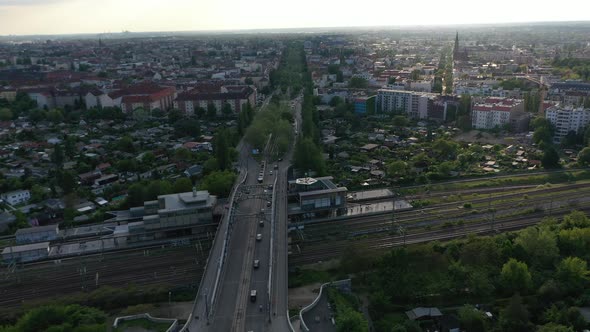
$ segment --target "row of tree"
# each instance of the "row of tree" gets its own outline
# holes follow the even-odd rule
[[[456,240],[444,244],[434,243],[394,250],[378,258],[363,249],[362,245],[350,247],[343,255],[341,270],[347,273],[356,273],[358,284],[369,289],[370,311],[377,332],[402,331],[404,322],[392,315],[401,306],[405,307],[439,305],[451,306],[466,303],[483,303],[489,311],[501,313],[496,327],[478,310],[471,305],[459,310],[462,331],[579,331],[587,326],[576,307],[590,305],[589,274],[587,264],[590,250],[590,222],[585,213],[576,211],[565,216],[561,222],[553,218],[546,218],[538,225],[519,232],[488,237],[470,237],[465,240]]]

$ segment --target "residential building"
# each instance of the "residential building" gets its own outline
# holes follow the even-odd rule
[[[144,83],[108,93],[108,97],[99,95],[97,100],[94,102],[104,107],[109,106],[116,106],[121,108],[124,112],[129,113],[138,108],[143,108],[144,110],[151,111],[155,109],[167,110],[172,108],[174,99],[176,98],[176,90],[174,87],[162,86],[152,83]],[[96,98],[93,92],[91,95]]]
[[[436,94],[419,92],[397,90],[385,89],[379,89],[378,92],[375,103],[376,107],[376,113],[397,113],[406,114],[408,117],[416,119],[425,119],[428,117],[429,111],[437,95]]]
[[[577,108],[570,106],[565,106],[558,105],[547,108],[545,111],[545,118],[555,126],[555,132],[554,141],[558,142],[571,131],[578,133],[586,127],[590,122],[590,109],[585,109],[581,107]]]
[[[27,202],[31,198],[29,190],[18,190],[9,192],[0,195],[0,198],[6,202],[11,205],[15,205]]]
[[[512,126],[514,130],[518,131],[522,126],[521,122],[528,121],[524,111],[524,105],[522,100],[497,97],[487,97],[478,102],[475,102],[472,108],[472,127],[478,129],[492,129],[497,127]]]
[[[240,86],[221,86],[218,91],[212,91],[203,88],[197,87],[179,94],[174,101],[174,108],[178,109],[189,115],[195,114],[195,109],[200,108],[207,109],[209,104],[214,105],[217,111],[217,115],[222,115],[222,111],[225,104],[229,104],[233,114],[240,113],[247,104],[256,105],[256,89],[251,86],[245,85]]]

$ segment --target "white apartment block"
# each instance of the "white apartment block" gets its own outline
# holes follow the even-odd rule
[[[376,113],[399,113],[406,114],[408,117],[416,119],[424,119],[428,117],[428,112],[436,95],[437,94],[387,89],[379,89],[376,99]]]
[[[490,97],[484,99],[480,102],[474,104],[472,108],[472,127],[476,129],[492,129],[496,127],[501,127],[505,125],[511,124],[511,119],[517,118],[524,113],[524,105],[522,100],[501,98],[497,97]]]
[[[590,122],[590,109],[579,108],[575,108],[571,106],[564,106],[556,105],[546,109],[545,114],[546,119],[555,126],[555,132],[554,141],[559,141],[571,131],[578,133],[586,127]]]
[[[29,201],[31,197],[29,191],[27,190],[17,190],[15,191],[8,192],[0,195],[0,198],[6,202],[11,205],[15,205]]]

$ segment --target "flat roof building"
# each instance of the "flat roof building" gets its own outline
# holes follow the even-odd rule
[[[328,177],[308,178],[301,178],[288,181],[289,197],[289,204],[288,213],[290,218],[295,221],[308,219],[325,218],[345,214],[346,212],[346,198],[348,190],[346,187],[338,187],[332,181],[333,177],[327,176]]]
[[[209,194],[208,191],[195,191],[189,192],[164,195],[160,195],[157,200],[150,201],[146,201],[142,207],[134,207],[127,211],[116,211],[112,214],[116,216],[109,221],[116,221],[120,222],[125,221],[129,222],[127,226],[129,237],[129,241],[140,241],[185,235],[195,234],[199,231],[198,227],[213,223],[213,211],[217,201],[217,197]]]
[[[4,248],[2,252],[2,257],[4,262],[9,263],[13,262],[18,263],[34,261],[42,259],[47,258],[49,254],[49,242],[41,242],[32,244],[13,246]]]
[[[54,224],[54,225],[41,226],[21,229],[17,230],[15,234],[16,242],[18,244],[22,244],[52,241],[57,239],[59,231],[58,229],[58,225]]]

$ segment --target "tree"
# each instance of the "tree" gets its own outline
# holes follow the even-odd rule
[[[353,88],[364,89],[368,87],[368,81],[365,79],[361,77],[352,77],[349,82],[348,86],[350,87],[348,88]]]
[[[143,122],[147,120],[149,116],[149,114],[146,110],[141,107],[134,109],[132,113],[132,118],[137,121],[139,122]]]
[[[57,182],[65,194],[68,194],[73,193],[77,186],[76,176],[70,171],[67,171],[59,170],[57,173]]]
[[[229,171],[215,171],[204,177],[200,185],[200,189],[210,191],[208,192],[212,194],[221,197],[228,197],[232,187],[235,180],[236,175]]]
[[[13,114],[11,110],[7,108],[1,108],[0,111],[0,119],[1,121],[5,121],[12,120],[13,116]]]
[[[182,119],[177,121],[174,125],[175,134],[180,137],[188,136],[197,139],[201,136],[200,127],[200,122],[195,119],[187,118],[189,119]]]
[[[62,111],[57,109],[54,109],[47,112],[46,115],[47,120],[48,120],[56,124],[62,122],[64,118]]]
[[[207,110],[205,108],[201,107],[196,107],[195,110],[195,114],[199,119],[205,117],[206,113],[207,115]]]
[[[400,127],[404,127],[408,125],[409,123],[409,121],[407,117],[402,115],[395,115],[392,121],[393,125]]]
[[[144,202],[146,199],[146,192],[144,184],[140,183],[134,183],[128,188],[127,197],[127,201],[130,206],[142,206]]]
[[[338,96],[335,96],[330,99],[329,104],[330,106],[334,107],[342,103],[344,103],[343,102],[342,98]]]
[[[574,332],[573,328],[553,323],[549,323],[539,327],[536,332]]]
[[[500,314],[499,323],[500,330],[504,332],[524,332],[533,331],[534,329],[533,325],[529,322],[529,314],[527,309],[522,302],[521,295],[515,294],[510,300],[506,308],[502,310]]]
[[[222,109],[222,114],[227,117],[229,117],[233,112],[232,108],[230,104],[226,102],[226,103],[223,104]]]
[[[152,200],[157,199],[158,196],[172,193],[172,186],[168,181],[164,180],[155,180],[150,182],[146,189],[145,195],[146,195],[145,199],[148,200]]]
[[[534,129],[533,137],[533,141],[537,144],[544,143],[549,145],[552,143],[552,139],[554,134],[554,128],[552,124],[547,119],[538,117],[532,121],[532,125]]]
[[[176,123],[183,118],[184,118],[184,114],[181,110],[177,109],[173,109],[168,112],[168,120],[170,124],[174,124]]]
[[[530,227],[520,232],[514,242],[516,245],[521,246],[527,255],[528,260],[534,265],[543,265],[545,266],[550,265],[559,253],[555,234],[546,229],[541,229],[534,227]]]
[[[572,212],[564,216],[562,226],[564,228],[572,228],[576,227],[581,228],[585,228],[590,226],[590,221],[584,212],[580,211],[572,211]]]
[[[531,288],[532,282],[531,275],[528,270],[526,263],[520,262],[513,258],[511,258],[508,262],[504,264],[501,270],[501,282],[503,287],[507,292],[509,294],[513,294],[519,292],[525,293]]]
[[[297,141],[295,149],[294,157],[295,161],[295,167],[305,172],[309,170],[315,171],[317,175],[322,175],[325,171],[325,163],[320,149],[312,140],[308,138],[304,138]]]
[[[141,162],[145,165],[149,165],[148,166],[154,163],[155,161],[155,155],[150,151],[148,151],[143,154],[141,158]]]
[[[403,177],[407,175],[410,169],[407,163],[401,160],[397,160],[392,162],[387,166],[387,173],[389,176],[394,178]]]
[[[173,186],[173,192],[176,193],[190,192],[191,191],[193,186],[192,181],[188,178],[184,177],[182,178],[178,178],[175,182]]]
[[[43,110],[39,109],[33,109],[29,111],[29,120],[33,122],[33,123],[37,123],[44,120],[46,116],[46,114]]]
[[[576,292],[584,288],[588,281],[588,277],[587,262],[577,257],[567,257],[560,262],[558,266],[556,275],[557,279],[561,284],[564,290],[568,292]]]
[[[69,136],[65,138],[64,149],[65,155],[69,158],[71,159],[72,158],[76,155],[76,142],[74,137],[71,137]]]
[[[231,168],[231,161],[229,141],[229,132],[225,129],[220,129],[215,136],[213,140],[215,157],[217,161],[220,170],[226,170]]]
[[[356,311],[349,307],[339,310],[336,322],[336,332],[369,332],[368,323],[360,312]]]
[[[544,149],[543,155],[541,158],[541,162],[543,167],[547,169],[558,168],[560,165],[560,158],[558,153],[556,149],[552,146],[549,146]]]
[[[215,118],[217,115],[217,110],[216,106],[213,103],[209,103],[207,106],[207,117],[210,118]]]
[[[584,167],[590,165],[590,147],[585,147],[579,152],[578,157],[578,163],[582,166]]]
[[[85,307],[75,304],[65,306],[61,305],[42,306],[29,311],[18,320],[15,325],[1,331],[9,331],[30,332],[41,331],[56,332],[60,331],[83,332],[94,332],[105,331],[107,328],[106,323],[107,315],[103,312],[95,308]]]
[[[486,319],[483,312],[474,308],[474,307],[469,305],[465,305],[459,309],[458,313],[461,329],[467,332],[485,332],[487,329],[486,323]]]
[[[135,151],[133,140],[130,136],[123,136],[117,143],[117,148],[121,151],[125,152],[132,153]]]
[[[54,146],[54,150],[51,156],[51,159],[54,164],[59,167],[60,166],[63,164],[64,160],[64,152],[62,146],[59,144],[55,144]]]

